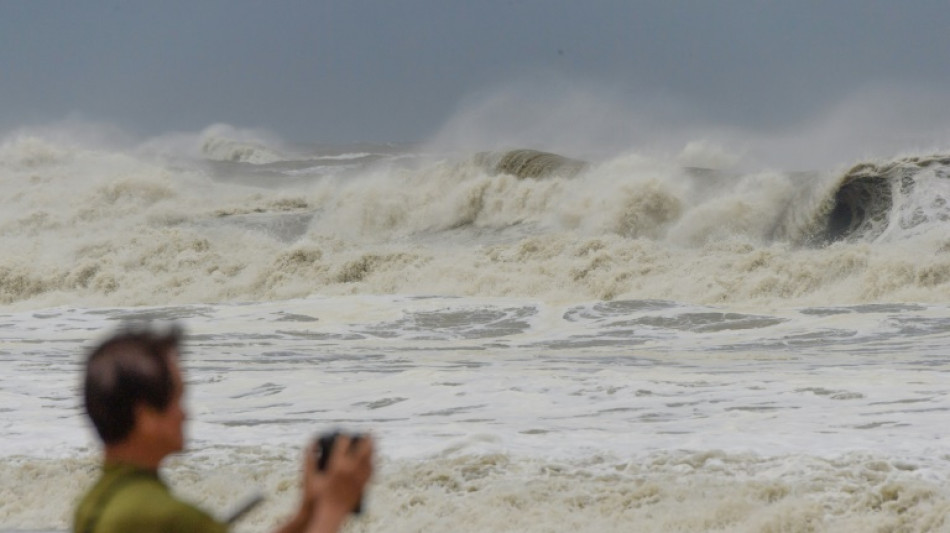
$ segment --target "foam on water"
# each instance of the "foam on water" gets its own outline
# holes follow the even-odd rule
[[[918,473],[918,465],[865,454],[854,454],[830,460],[802,456],[770,458],[714,452],[698,453],[673,452],[621,459],[597,455],[578,461],[515,458],[504,454],[455,455],[419,461],[383,461],[366,503],[367,512],[351,524],[350,531],[413,531],[450,528],[459,531],[549,531],[566,527],[580,531],[627,531],[634,528],[652,531],[688,531],[789,532],[946,531],[950,499],[940,481]],[[166,471],[169,482],[180,489],[181,495],[219,514],[229,509],[243,487],[258,487],[271,496],[265,504],[242,520],[235,531],[258,531],[272,528],[292,512],[298,478],[295,457],[230,448],[234,463],[224,465],[199,455],[171,462]],[[0,466],[3,478],[37,490],[0,509],[0,519],[22,528],[67,528],[69,505],[94,478],[95,461],[88,459],[29,461],[13,460]]]
[[[241,527],[250,530],[276,523],[294,504],[299,449],[310,434],[337,426],[373,432],[379,440],[382,467],[370,501],[371,512],[353,527],[359,530],[417,530],[421,526],[546,532],[556,524],[621,531],[632,525],[668,531],[866,531],[870,523],[921,531],[941,527],[950,496],[943,487],[950,470],[945,435],[939,431],[950,405],[944,350],[950,330],[947,306],[902,304],[775,309],[753,314],[655,299],[551,305],[536,300],[351,296],[231,305],[197,305],[149,308],[59,308],[2,315],[3,402],[0,423],[11,430],[2,444],[2,489],[1,523],[8,528],[64,528],[70,504],[95,473],[95,445],[78,409],[76,395],[82,349],[119,320],[185,320],[189,327],[185,369],[189,389],[191,453],[171,462],[166,472],[174,486],[209,509],[222,513],[256,486],[271,496],[271,502]]]

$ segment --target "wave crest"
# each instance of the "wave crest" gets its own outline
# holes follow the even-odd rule
[[[568,177],[574,177],[590,167],[587,162],[569,158],[553,153],[529,149],[517,149],[500,153],[484,152],[476,155],[476,162],[494,174],[508,174],[520,178],[544,178],[553,176]]]
[[[273,146],[278,142],[261,133],[239,130],[226,125],[217,125],[208,128],[202,134],[200,140],[200,153],[204,158],[214,161],[221,161],[256,164],[264,164],[271,163],[285,159],[286,155]]]

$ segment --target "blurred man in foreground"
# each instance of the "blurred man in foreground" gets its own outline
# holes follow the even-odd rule
[[[175,329],[165,334],[144,330],[121,332],[104,341],[90,353],[85,368],[84,407],[104,445],[104,462],[101,476],[93,487],[86,493],[76,509],[73,533],[167,533],[227,532],[228,524],[217,521],[205,512],[174,497],[158,474],[158,468],[168,455],[182,450],[184,446],[183,426],[186,416],[182,403],[184,385],[179,365],[179,332]],[[332,449],[325,470],[317,471],[313,449],[308,450],[304,463],[302,500],[297,512],[278,532],[283,533],[328,533],[337,531],[360,500],[364,488],[372,473],[372,440],[368,438],[354,440],[342,435]]]

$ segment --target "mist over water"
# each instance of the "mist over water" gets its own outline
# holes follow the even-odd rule
[[[816,171],[838,170],[862,161],[929,153],[943,153],[950,142],[950,115],[943,104],[947,96],[943,88],[899,83],[865,85],[837,102],[780,123],[754,123],[724,118],[680,95],[667,93],[650,95],[628,94],[616,87],[551,79],[544,82],[518,81],[473,94],[463,102],[429,142],[440,151],[458,150],[463,152],[478,147],[497,149],[535,147],[575,157],[601,159],[631,152],[666,159],[680,158],[685,165],[751,170]],[[702,152],[683,148],[691,145],[705,146]],[[784,103],[776,99],[774,107],[781,109]]]
[[[186,364],[193,408],[191,450],[165,468],[172,485],[213,512],[222,512],[256,486],[272,498],[238,530],[269,528],[294,505],[298,448],[316,429],[341,426],[371,430],[379,437],[381,466],[366,515],[352,530],[547,531],[567,525],[582,531],[943,531],[950,498],[943,426],[948,409],[945,354],[950,326],[950,151],[940,144],[941,121],[922,112],[929,99],[867,117],[889,99],[887,90],[865,93],[822,116],[773,135],[707,125],[673,100],[618,105],[609,91],[561,89],[528,97],[517,86],[472,99],[431,141],[415,144],[310,145],[223,124],[133,142],[109,126],[75,123],[19,130],[0,139],[0,340],[0,425],[10,428],[0,450],[0,529],[66,529],[72,502],[95,474],[96,452],[74,395],[82,351],[123,319],[184,321],[189,333]]]

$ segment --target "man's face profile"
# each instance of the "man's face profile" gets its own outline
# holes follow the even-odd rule
[[[179,452],[184,448],[184,422],[187,417],[183,405],[184,386],[181,371],[178,364],[178,350],[172,350],[166,360],[173,384],[172,396],[169,403],[164,409],[159,410],[145,404],[139,404],[136,408],[136,424],[150,446],[163,455]]]

